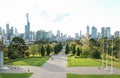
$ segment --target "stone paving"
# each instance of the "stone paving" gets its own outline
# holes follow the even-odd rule
[[[107,71],[102,68],[96,67],[67,67],[67,58],[64,52],[65,52],[64,48],[59,54],[55,55],[52,56],[45,64],[40,67],[30,66],[10,66],[3,68],[5,69],[0,69],[0,73],[22,73],[31,72],[34,74],[29,78],[67,78],[67,73],[78,74],[110,74],[110,70],[108,70]],[[112,68],[114,69],[114,74],[120,74],[120,69],[116,68]],[[108,68],[110,69],[110,67]]]

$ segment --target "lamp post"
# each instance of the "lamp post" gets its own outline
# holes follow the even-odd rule
[[[108,70],[108,42],[106,42],[107,49],[106,52],[106,66],[105,70]]]
[[[112,44],[111,49],[112,47],[111,58],[111,63],[110,74],[111,74],[115,73],[113,71],[113,37],[112,40]]]

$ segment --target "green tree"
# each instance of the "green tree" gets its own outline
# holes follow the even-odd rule
[[[55,44],[54,50],[55,54],[57,54],[61,51],[62,47],[62,44],[60,43],[56,45]]]
[[[67,43],[66,47],[65,54],[69,54],[69,47]]]
[[[84,46],[83,48],[82,46],[82,53],[83,57],[87,58],[90,54],[90,50],[88,46]]]
[[[76,53],[76,46],[74,45],[72,45],[72,54],[75,55]]]
[[[114,42],[113,48],[114,54],[115,57],[120,59],[120,37],[116,37],[113,42]]]
[[[91,57],[92,55],[94,51],[94,50],[98,50],[99,49],[99,45],[97,41],[93,39],[90,39],[89,41],[90,53]]]
[[[28,48],[25,43],[25,42],[22,38],[18,37],[14,37],[12,40],[12,41],[9,46],[8,48],[9,50],[13,55],[14,56],[15,55],[19,55],[19,57],[24,57],[25,53],[25,52]],[[10,55],[9,52],[8,55]]]
[[[50,49],[50,45],[47,45],[46,52],[47,50],[47,55],[50,55],[51,50]]]
[[[29,46],[29,51],[33,56],[34,58],[34,55],[39,54],[39,49],[38,44],[33,44]]]
[[[77,51],[77,56],[80,56],[81,52],[81,51],[78,46]]]
[[[30,56],[30,52],[25,52],[25,56],[29,57]]]
[[[41,56],[44,56],[45,54],[45,50],[43,45],[42,44],[41,51]]]
[[[92,58],[99,59],[101,58],[101,55],[99,51],[98,50],[94,50],[92,54]]]
[[[58,45],[55,45],[54,50],[55,54],[57,54],[58,53],[57,46]]]

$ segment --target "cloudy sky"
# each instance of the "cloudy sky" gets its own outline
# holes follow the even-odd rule
[[[67,33],[68,34],[73,36],[74,34],[74,33],[78,32],[79,34],[80,30],[81,30],[84,35],[86,32],[86,27],[88,24],[91,28],[93,26],[97,27],[98,31],[102,30],[101,29],[101,27],[111,27],[111,29],[112,35],[114,31],[120,31],[120,0],[0,0],[0,26],[4,28],[6,28],[6,23],[9,23],[10,25],[11,26],[16,27],[20,33],[23,32],[24,32],[24,27],[26,23],[26,18],[25,14],[29,12],[29,16],[31,25],[30,27],[32,31],[36,31],[42,29],[48,31],[50,30],[54,32],[52,33],[56,33],[57,30],[59,30],[65,34]]]

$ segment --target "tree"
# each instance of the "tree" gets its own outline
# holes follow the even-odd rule
[[[46,50],[47,51],[47,55],[49,55],[51,51],[50,50],[50,46],[48,44]]]
[[[25,56],[29,57],[30,53],[31,52],[25,52]]]
[[[35,54],[39,54],[39,49],[38,44],[33,44],[29,46],[29,51],[33,56],[33,58]]]
[[[12,41],[9,46],[8,48],[9,50],[12,54],[9,54],[8,52],[9,58],[13,53],[13,57],[15,55],[19,55],[19,57],[24,57],[25,53],[25,52],[28,48],[25,43],[25,42],[22,38],[18,37],[14,37],[12,40]]]
[[[62,44],[60,43],[56,45],[55,44],[54,50],[55,54],[57,54],[61,51],[62,47]]]
[[[94,50],[92,54],[92,58],[99,59],[101,58],[100,52],[98,50]]]
[[[91,55],[92,57],[92,55],[94,51],[94,50],[98,50],[99,49],[99,45],[97,41],[93,39],[90,39],[89,42],[90,53]]]
[[[68,54],[69,54],[69,47],[67,43],[65,53]]]
[[[57,49],[57,45],[55,45],[54,50],[55,54],[59,53],[58,52]]]
[[[77,56],[80,56],[81,51],[78,46],[77,51]]]
[[[87,58],[90,54],[90,50],[88,46],[84,46],[83,48],[82,46],[82,53],[83,57]]]
[[[45,50],[43,45],[42,44],[41,51],[41,56],[44,56],[45,54]]]
[[[72,54],[75,55],[76,53],[76,47],[77,46],[73,45],[72,50]]]
[[[114,49],[114,55],[115,57],[120,59],[120,37],[116,37],[113,42],[114,42],[113,51]]]

